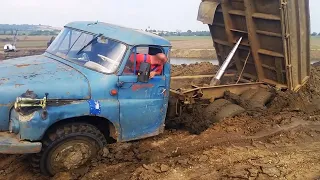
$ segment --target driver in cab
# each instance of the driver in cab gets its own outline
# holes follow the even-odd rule
[[[126,66],[125,73],[134,73],[134,60],[136,55],[136,73],[139,71],[141,63],[145,62],[150,64],[151,66],[150,79],[154,78],[154,76],[159,75],[161,75],[163,70],[164,65],[168,60],[165,54],[163,53],[159,53],[155,55],[143,54],[136,54],[132,53],[129,58],[129,62],[128,60],[129,65]]]

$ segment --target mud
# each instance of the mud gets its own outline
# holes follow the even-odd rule
[[[169,128],[161,135],[143,140],[128,143],[110,144],[104,149],[102,158],[98,160],[93,160],[90,165],[70,172],[59,173],[54,177],[46,177],[32,171],[27,159],[28,155],[0,155],[0,179],[36,180],[41,179],[58,179],[62,180],[73,179],[89,180],[94,179],[124,179],[143,180],[172,179],[176,180],[195,179],[259,179],[320,179],[320,106],[320,66],[313,66],[309,83],[298,93],[288,92],[277,92],[272,102],[267,104],[268,110],[247,112],[233,118],[227,118],[220,122],[214,124],[203,118],[202,104],[185,114],[185,118],[178,121]],[[198,64],[189,66],[173,66],[172,72],[174,76],[185,75],[208,74],[215,70],[215,66],[208,64]]]
[[[166,125],[167,129],[176,129],[174,130],[184,129],[191,133],[191,134],[195,134],[199,135],[200,134],[211,126],[212,126],[214,122],[210,119],[206,118],[204,107],[200,104],[199,105],[195,105],[192,109],[188,110],[184,110],[184,113],[180,116],[173,119],[167,119],[166,121]]]

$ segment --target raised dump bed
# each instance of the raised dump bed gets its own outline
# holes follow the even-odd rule
[[[220,65],[222,64],[239,38],[243,37],[241,44],[228,68],[228,73],[234,73],[243,82],[262,82],[283,89],[288,89],[298,91],[308,80],[310,73],[310,35],[309,0],[203,0],[201,3],[197,20],[201,21],[209,26]]]

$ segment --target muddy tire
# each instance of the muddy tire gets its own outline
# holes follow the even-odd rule
[[[209,120],[214,120],[214,117],[220,109],[227,105],[232,104],[231,102],[225,99],[219,99],[213,102],[207,107],[206,106],[205,113],[205,118]]]
[[[177,108],[176,110],[176,108],[178,99],[170,97],[172,98],[169,99],[167,113],[167,118],[172,119],[170,118],[175,118],[177,116],[176,113]]]
[[[270,101],[272,97],[272,93],[269,92],[264,90],[260,90],[262,91],[259,91],[250,99],[251,103],[254,107],[263,107]]]
[[[235,104],[230,104],[224,107],[217,113],[215,117],[215,121],[220,121],[224,119],[224,118],[233,117],[242,113],[245,112],[245,109]]]
[[[107,143],[107,142],[103,134],[94,126],[89,124],[81,123],[73,123],[71,124],[67,124],[54,129],[47,133],[43,139],[42,144],[42,149],[40,153],[32,155],[31,160],[31,164],[35,171],[39,172],[39,171],[43,174],[51,176],[59,172],[64,171],[70,170],[78,168],[87,163],[91,161],[90,160],[98,155],[100,151]]]
[[[243,100],[249,100],[260,90],[256,89],[250,89],[246,91],[240,95],[240,98]]]

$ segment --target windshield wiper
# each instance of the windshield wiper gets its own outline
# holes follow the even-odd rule
[[[78,51],[76,55],[78,55],[86,48],[94,41],[101,36],[103,35],[101,34],[96,35],[91,41],[90,41],[82,48]]]

